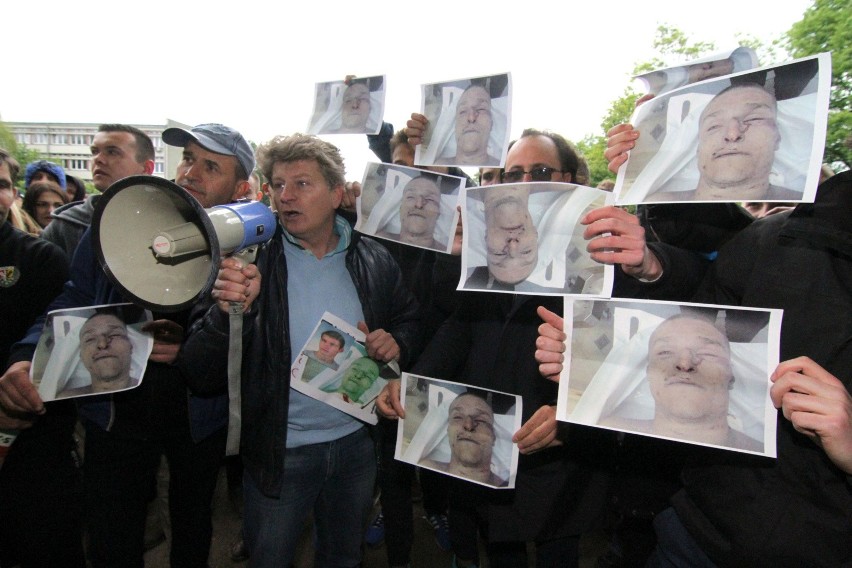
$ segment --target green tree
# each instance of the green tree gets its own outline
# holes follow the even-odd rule
[[[22,189],[24,184],[23,177],[23,169],[28,163],[38,160],[42,158],[41,154],[37,151],[29,148],[22,144],[18,144],[13,134],[3,122],[0,122],[0,148],[4,148],[11,153],[21,166],[21,175],[16,185]]]
[[[635,103],[641,94],[628,85],[620,97],[611,103],[601,123],[601,133],[586,136],[577,145],[589,164],[591,176],[590,185],[594,186],[604,179],[616,177],[607,168],[607,163],[603,154],[606,148],[606,132],[615,125],[628,122],[635,108]],[[713,43],[700,41],[694,42],[682,31],[672,26],[661,24],[657,28],[653,46],[657,51],[657,55],[650,61],[636,63],[632,75],[636,75],[652,70],[670,66],[683,61],[698,58],[717,49]]]
[[[786,34],[787,48],[794,59],[828,51],[832,53],[832,83],[824,160],[834,165],[836,169],[846,169],[852,166],[852,149],[848,146],[852,140],[852,80],[852,0],[815,0],[805,12],[802,19],[794,24]]]
[[[635,102],[640,94],[627,86],[622,96],[611,103],[604,118],[601,123],[602,134],[585,136],[577,145],[578,149],[582,152],[589,166],[590,174],[590,185],[595,186],[603,180],[609,178],[614,179],[615,175],[609,172],[604,154],[606,147],[606,140],[605,133],[613,126],[629,121],[635,106]]]

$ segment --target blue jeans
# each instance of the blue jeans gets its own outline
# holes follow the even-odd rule
[[[313,509],[316,534],[314,567],[357,567],[361,560],[361,543],[369,518],[376,475],[376,457],[375,448],[367,428],[363,427],[354,433],[334,441],[287,449],[281,494],[278,499],[268,497],[261,492],[250,475],[244,475],[244,528],[246,544],[251,555],[252,568],[271,567],[289,567],[292,563],[304,522]]]
[[[716,568],[716,564],[706,555],[681,522],[674,509],[670,507],[657,515],[654,520],[654,528],[657,535],[657,546],[646,564],[646,568]]]

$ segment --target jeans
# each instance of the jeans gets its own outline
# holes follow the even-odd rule
[[[361,559],[361,544],[369,518],[376,475],[376,457],[374,445],[367,428],[363,427],[350,435],[330,442],[286,449],[282,489],[277,499],[262,494],[251,475],[244,475],[244,525],[245,539],[253,568],[272,567],[289,567],[293,561],[303,523],[312,510],[316,530],[314,568],[359,566]]]
[[[657,515],[654,520],[654,528],[657,535],[657,546],[647,563],[646,568],[716,568],[716,564],[706,555],[684,526],[673,508],[668,508]]]
[[[87,424],[84,478],[86,517],[90,538],[90,559],[93,567],[112,566],[143,567],[145,517],[151,494],[151,482],[157,471],[161,455],[165,454],[169,464],[169,506],[172,534],[170,558],[171,567],[207,567],[212,532],[212,499],[225,449],[226,427],[198,443],[192,441],[186,420],[179,430],[170,429],[154,439],[144,440],[119,436]]]

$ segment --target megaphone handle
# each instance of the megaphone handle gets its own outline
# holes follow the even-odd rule
[[[226,448],[226,455],[230,456],[239,454],[241,425],[241,380],[243,311],[244,306],[242,302],[230,302],[229,307],[229,348],[227,369],[228,377],[229,413]]]

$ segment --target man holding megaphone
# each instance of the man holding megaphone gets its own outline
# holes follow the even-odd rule
[[[86,429],[84,478],[85,518],[89,533],[89,560],[93,566],[142,564],[144,524],[151,485],[162,454],[167,456],[170,470],[170,507],[172,535],[171,565],[184,567],[207,566],[212,531],[211,502],[225,446],[229,399],[224,389],[198,396],[190,392],[179,368],[175,364],[189,316],[188,306],[180,305],[180,311],[159,317],[154,303],[155,320],[150,327],[156,342],[140,387],[120,393],[92,396],[79,400],[79,412]],[[185,191],[177,202],[189,195],[204,208],[226,204],[246,196],[249,189],[248,178],[256,165],[251,147],[239,132],[219,124],[202,124],[189,130],[170,128],[163,132],[163,141],[185,149],[176,173],[176,184]],[[90,228],[80,241],[71,268],[70,282],[48,310],[125,302],[138,299],[106,276],[111,259],[102,255],[103,268],[94,253],[102,251]],[[29,367],[42,327],[41,319],[13,349],[10,367],[0,379],[0,404],[11,411],[41,414],[46,409],[29,379]],[[122,241],[131,249],[135,217],[156,217],[157,208],[146,210],[148,201],[138,203],[139,207],[126,211],[127,231],[99,232],[99,238]],[[252,264],[240,273],[250,282],[244,287],[248,305],[259,289],[258,273]],[[166,203],[175,196],[156,197],[164,179],[151,178],[140,190]],[[96,204],[95,224],[111,205],[105,196]]]
[[[313,136],[295,135],[275,138],[258,149],[258,158],[280,226],[274,238],[260,251],[256,263],[262,279],[230,258],[223,260],[212,294],[217,303],[191,329],[178,362],[194,392],[219,392],[227,382],[226,374],[229,303],[244,301],[252,306],[243,314],[244,350],[242,369],[242,431],[240,451],[245,467],[244,534],[253,567],[290,566],[305,517],[312,511],[316,530],[316,565],[359,566],[363,534],[369,520],[377,461],[368,427],[354,417],[290,388],[290,371],[292,363],[326,310],[364,331],[369,358],[382,363],[396,359],[404,369],[419,349],[418,305],[401,279],[400,269],[386,249],[375,240],[356,234],[344,218],[336,214],[344,193],[344,164],[338,148]]]

